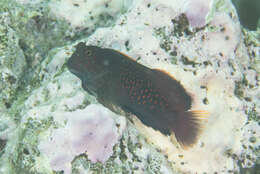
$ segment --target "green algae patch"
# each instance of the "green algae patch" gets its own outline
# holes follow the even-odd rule
[[[71,39],[68,39],[69,31],[69,25],[61,20],[58,21],[49,14],[47,3],[36,4],[32,5],[29,4],[23,5],[15,1],[4,1],[6,0],[0,2],[0,11],[1,15],[0,20],[0,57],[1,55],[0,64],[0,90],[4,92],[1,93],[0,108],[8,110],[21,93],[29,93],[34,88],[38,86],[41,80],[37,73],[37,68],[39,68],[41,62],[46,56],[49,50],[57,46],[66,44]]]
[[[206,23],[209,23],[213,19],[216,14],[216,13],[221,12],[225,12],[223,13],[229,14],[229,16],[233,18],[238,22],[237,17],[237,15],[235,7],[230,3],[228,3],[224,0],[213,0],[212,4],[211,5],[211,9],[210,11],[206,17]]]
[[[244,29],[242,30],[244,37],[244,44],[246,45],[248,54],[249,56],[249,60],[248,60],[250,64],[249,68],[253,69],[258,73],[260,73],[260,55],[259,51],[260,43],[260,29],[259,29],[256,31],[248,31]]]
[[[7,109],[11,107],[12,101],[14,99],[14,95],[21,82],[20,78],[21,78],[23,74],[25,69],[27,66],[24,55],[22,50],[19,48],[18,43],[19,38],[13,29],[9,26],[5,20],[5,18],[7,14],[3,14],[0,18],[0,41],[1,39],[0,46],[0,92],[1,90],[0,99],[0,108],[4,109],[5,108]]]
[[[38,143],[39,134],[44,130],[51,126],[53,121],[51,117],[45,120],[37,121],[39,120],[30,119],[24,124],[21,126],[16,128],[12,135],[8,140],[6,144],[6,148],[5,152],[1,158],[0,158],[2,162],[0,166],[2,170],[6,172],[7,173],[19,173],[23,174],[28,173],[37,173],[37,168],[35,168],[35,165],[36,159],[39,155],[39,151],[37,147]]]

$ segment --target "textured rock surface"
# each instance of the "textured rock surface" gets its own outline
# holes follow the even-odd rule
[[[118,0],[106,1],[71,1],[67,0],[55,1],[32,1],[22,0],[12,1],[2,0],[0,4],[0,91],[0,173],[56,173],[88,173],[215,173],[259,173],[260,119],[259,120],[260,97],[259,83],[260,57],[259,29],[254,32],[250,32],[241,28],[235,9],[229,1],[219,0],[207,1],[203,0],[123,1]],[[134,117],[129,120],[113,113],[98,105],[96,99],[83,90],[79,80],[67,70],[65,63],[74,50],[73,46],[80,41],[85,41],[89,44],[116,49],[129,55],[149,68],[159,68],[167,71],[183,84],[192,95],[194,100],[192,109],[209,110],[210,116],[197,145],[185,151],[166,137],[142,124]],[[101,123],[100,126],[108,128],[115,138],[107,142],[110,150],[102,155],[85,143],[79,148],[75,148],[74,140],[82,142],[85,132],[93,132],[90,127],[84,127],[85,131],[77,133],[77,125],[86,120],[100,122],[100,118],[110,120],[108,125]],[[105,135],[98,130],[94,140],[100,142],[98,138]],[[99,143],[101,150],[103,146]]]
[[[0,111],[3,109],[10,108],[12,99],[13,99],[15,92],[18,87],[24,71],[26,67],[26,62],[25,57],[22,50],[21,49],[18,44],[19,40],[19,38],[15,32],[11,27],[10,25],[10,21],[6,20],[8,19],[8,13],[2,13],[0,20],[1,25],[0,26],[0,38],[1,42],[0,47],[0,58],[1,56],[0,63],[0,92],[1,90],[0,97]]]

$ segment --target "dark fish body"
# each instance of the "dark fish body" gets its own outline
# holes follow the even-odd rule
[[[196,142],[200,128],[200,112],[193,111],[195,112],[188,111],[191,107],[192,98],[185,90],[180,83],[166,73],[156,69],[151,69],[140,64],[121,53],[111,49],[106,49],[94,46],[87,46],[81,42],[76,46],[76,50],[68,61],[68,69],[82,80],[82,87],[91,94],[96,96],[101,103],[110,103],[119,106],[124,110],[134,114],[145,124],[157,130],[166,135],[174,133],[178,142],[185,147],[192,145]]]

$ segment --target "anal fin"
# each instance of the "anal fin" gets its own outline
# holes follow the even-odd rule
[[[147,126],[148,126],[158,131],[159,131],[165,135],[170,135],[170,133],[171,133],[169,128],[164,126],[165,125],[164,121],[159,115],[147,114],[143,114],[136,111],[127,106],[122,106],[123,109],[127,112],[134,114],[141,122]]]

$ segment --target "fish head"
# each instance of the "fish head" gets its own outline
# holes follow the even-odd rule
[[[81,79],[87,80],[96,79],[97,77],[101,77],[104,74],[109,71],[109,65],[111,64],[111,60],[106,56],[106,52],[103,51],[105,50],[101,48],[96,46],[87,46],[84,42],[80,42],[76,47],[75,51],[69,59],[67,63],[68,69],[75,75]]]

